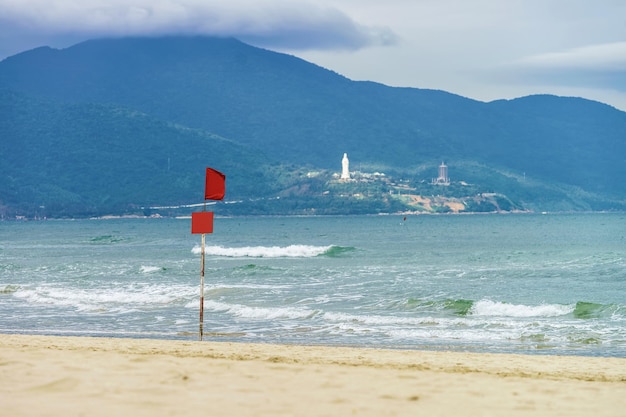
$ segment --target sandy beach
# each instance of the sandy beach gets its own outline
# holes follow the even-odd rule
[[[219,416],[441,416],[460,415],[483,416],[626,416],[626,359],[564,356],[484,354],[456,352],[390,350],[187,341],[10,335],[0,335],[0,416],[179,416],[196,415]]]

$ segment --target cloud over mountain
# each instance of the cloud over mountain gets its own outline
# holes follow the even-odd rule
[[[354,50],[373,45],[386,45],[396,42],[396,36],[389,28],[373,27],[360,24],[338,9],[299,2],[295,3],[285,0],[263,0],[259,1],[233,0],[227,2],[212,0],[137,0],[130,3],[125,0],[92,1],[52,0],[31,0],[25,1],[7,0],[0,4],[0,25],[18,32],[22,31],[31,33],[34,27],[43,35],[94,37],[115,37],[133,35],[144,35],[185,34],[235,37],[260,46],[288,48],[293,50],[306,49],[335,49]],[[9,36],[4,32],[0,37]]]
[[[591,88],[589,87],[603,88],[618,91],[626,91],[626,42],[614,42],[610,43],[604,43],[527,56],[510,64],[507,69],[513,75],[519,79],[547,84]]]

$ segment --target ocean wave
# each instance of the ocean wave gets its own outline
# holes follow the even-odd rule
[[[204,306],[205,310],[211,310],[217,312],[225,312],[241,318],[264,320],[287,319],[306,319],[315,316],[319,311],[306,308],[282,306],[283,307],[259,307],[234,304],[228,304],[210,300],[205,300]],[[188,307],[195,307],[195,304],[190,303]]]
[[[462,299],[454,299],[436,300],[413,298],[407,298],[409,299],[393,301],[389,305],[390,309],[394,310],[424,312],[443,312],[457,316],[466,316],[472,308],[474,302],[472,300]]]
[[[444,301],[443,305],[445,310],[452,311],[453,314],[460,316],[466,316],[471,310],[474,304],[474,302],[470,300],[462,299],[455,300],[448,300]]]
[[[566,315],[574,311],[574,306],[570,305],[550,304],[544,304],[533,306],[518,304],[512,304],[501,302],[496,302],[489,300],[481,300],[472,304],[468,314],[475,316],[488,316],[511,317],[521,318],[532,317],[554,317]]]
[[[231,271],[235,276],[247,275],[248,276],[253,276],[257,274],[270,273],[278,271],[282,271],[282,269],[269,266],[265,265],[261,265],[250,263],[249,264],[233,267]]]
[[[188,286],[176,286],[161,284],[154,285],[150,284],[144,285],[134,284],[132,285],[115,286],[108,288],[66,288],[46,285],[21,288],[14,293],[15,297],[32,304],[39,304],[70,308],[82,312],[109,312],[122,313],[134,311],[138,309],[157,308],[194,297],[196,289]]]
[[[20,287],[16,285],[6,285],[3,287],[4,286],[0,286],[0,294],[12,294],[19,290]]]
[[[443,322],[452,322],[455,320],[429,317],[401,317],[392,315],[388,316],[378,315],[356,315],[348,313],[338,312],[325,312],[323,315],[324,319],[330,322],[337,323],[358,323],[363,325],[386,326],[433,326],[438,325]],[[459,324],[461,319],[456,320]]]
[[[626,317],[626,306],[613,304],[608,304],[608,305],[589,302],[579,301],[576,304],[572,313],[575,318],[582,319],[593,319],[607,317],[611,317],[615,318],[622,317]]]
[[[330,257],[338,257],[344,255],[344,254],[355,250],[356,248],[349,246],[348,247],[331,245],[322,255]]]
[[[164,271],[167,269],[163,267],[151,266],[144,266],[142,265],[140,269],[141,273],[152,273],[160,271]]]
[[[489,300],[481,300],[472,304],[467,313],[468,315],[477,316],[483,316],[487,317],[492,316],[520,318],[537,317],[557,317],[570,315],[577,319],[593,319],[610,317],[615,319],[626,318],[626,306],[614,304],[603,304],[581,301],[574,304],[546,304],[534,305],[512,304],[501,302],[496,302]]]
[[[333,245],[327,246],[297,245],[283,246],[285,247],[275,246],[257,246],[235,247],[211,246],[205,247],[205,254],[211,256],[234,257],[276,258],[306,258],[320,256],[337,256],[352,249]],[[191,251],[195,254],[201,254],[201,248],[196,245]]]
[[[99,235],[88,240],[92,244],[102,244],[104,245],[109,244],[113,244],[117,243],[122,242],[127,239],[112,235]]]

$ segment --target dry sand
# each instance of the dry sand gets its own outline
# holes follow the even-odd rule
[[[456,352],[408,351],[213,342],[9,335],[0,335],[0,416],[134,416],[504,416],[626,416],[626,359],[527,355],[480,354]]]

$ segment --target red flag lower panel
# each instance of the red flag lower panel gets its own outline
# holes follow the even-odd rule
[[[192,234],[200,234],[213,233],[213,224],[214,212],[192,212]]]

